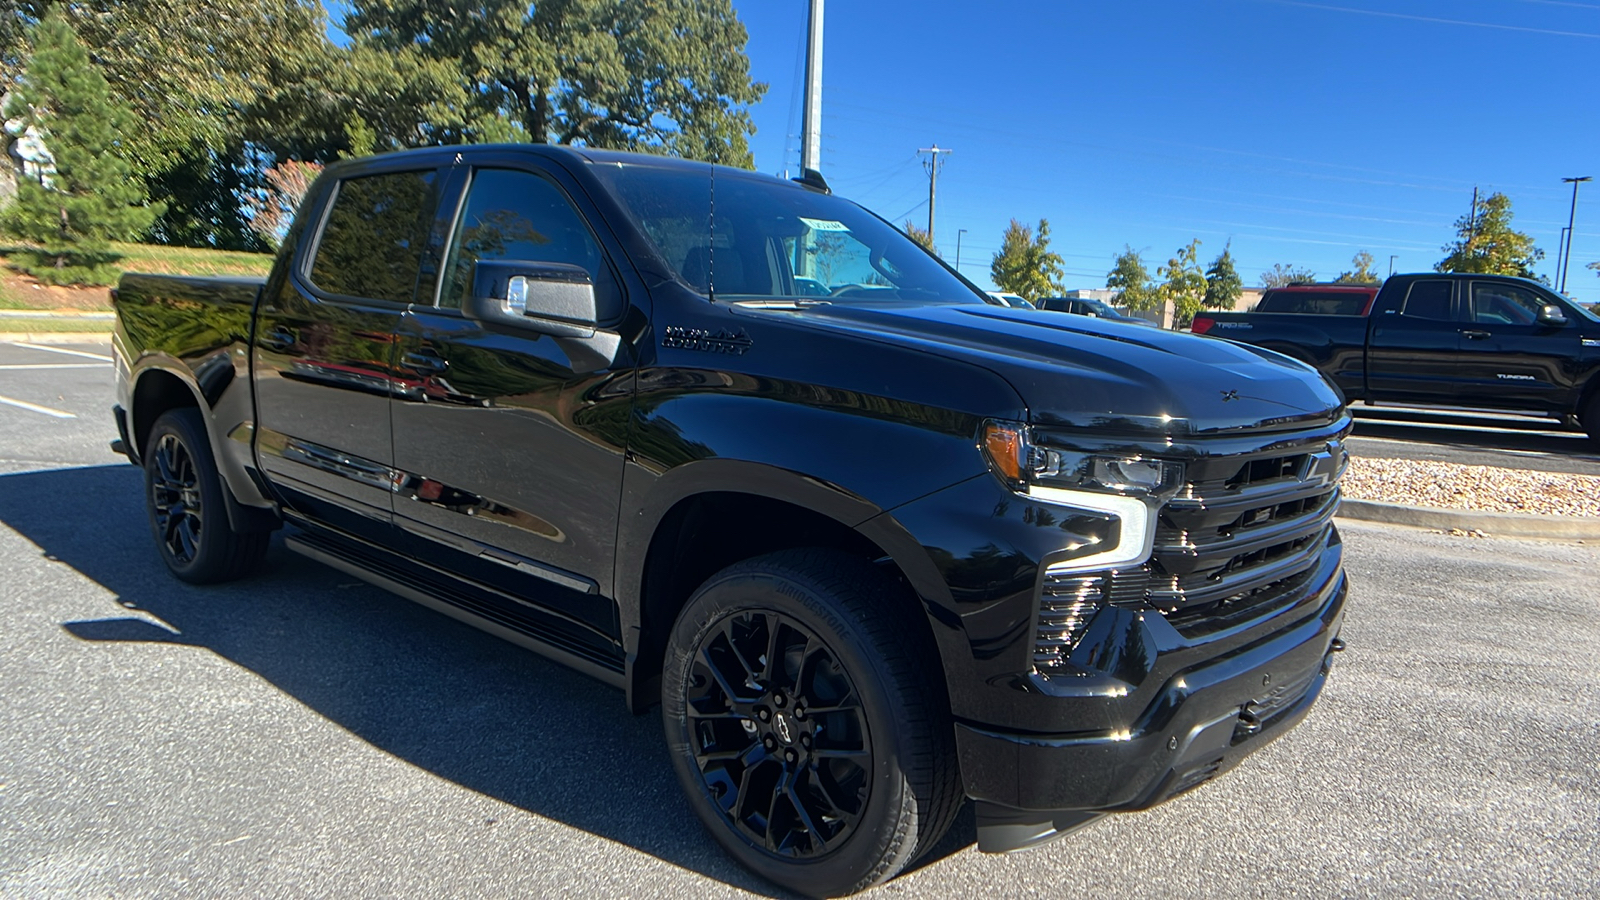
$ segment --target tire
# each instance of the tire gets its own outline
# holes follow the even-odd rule
[[[679,782],[706,829],[743,865],[778,885],[811,896],[841,896],[891,879],[944,835],[963,801],[947,700],[934,648],[921,646],[905,626],[906,615],[923,615],[904,588],[867,562],[830,549],[781,551],[734,564],[702,584],[680,613],[669,638],[662,681],[664,730]]]
[[[229,522],[223,485],[220,479],[200,412],[191,406],[167,411],[154,422],[143,454],[147,513],[160,554],[171,573],[183,581],[199,584],[231,581],[258,570],[271,534],[234,532]]]
[[[1591,443],[1600,448],[1600,391],[1590,397],[1580,417],[1580,423],[1590,439]]]

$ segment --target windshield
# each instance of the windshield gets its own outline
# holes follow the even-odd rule
[[[986,302],[984,298],[898,230],[853,203],[769,177],[723,169],[642,164],[598,165],[595,170],[685,285],[717,300],[792,299],[879,302]]]
[[[1101,301],[1094,299],[1082,299],[1081,302],[1096,315],[1100,317],[1111,318],[1123,318],[1123,316],[1108,305]]]

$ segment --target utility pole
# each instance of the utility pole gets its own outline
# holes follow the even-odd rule
[[[805,84],[803,106],[803,128],[801,160],[802,175],[806,169],[820,171],[823,28],[824,0],[810,0],[809,9]]]
[[[1469,214],[1469,236],[1466,249],[1469,256],[1473,251],[1476,232],[1476,210],[1479,191],[1475,184],[1473,195],[1471,210]]]
[[[943,164],[942,154],[950,154],[953,150],[939,148],[936,143],[930,148],[920,148],[918,154],[928,154],[929,158],[924,163],[924,167],[929,174],[930,180],[928,211],[928,225],[929,243],[934,244],[934,222],[937,175]]]
[[[962,235],[966,233],[968,229],[958,229],[957,245],[956,252],[956,260],[955,267],[958,272],[960,268],[961,246]]]
[[[1569,214],[1569,223],[1566,231],[1565,246],[1560,275],[1560,285],[1557,292],[1565,294],[1567,271],[1570,265],[1571,248],[1575,216],[1576,203],[1578,192],[1579,184],[1592,180],[1592,176],[1562,178],[1563,182],[1573,184],[1573,191],[1571,207]]]

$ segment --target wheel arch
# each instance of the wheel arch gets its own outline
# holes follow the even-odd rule
[[[127,414],[129,438],[133,446],[128,448],[130,461],[142,465],[144,450],[154,424],[165,412],[181,408],[194,408],[200,411],[210,449],[223,487],[229,521],[234,530],[243,533],[275,530],[282,524],[275,509],[256,505],[267,503],[247,474],[232,465],[233,456],[223,444],[228,436],[219,433],[216,421],[210,412],[214,405],[191,377],[185,377],[190,370],[180,364],[150,361],[133,374]],[[241,502],[241,495],[253,501],[249,506]]]
[[[659,698],[662,655],[676,616],[697,587],[716,572],[736,562],[770,552],[803,547],[829,547],[871,561],[907,587],[904,596],[921,609],[907,609],[923,648],[938,656],[938,643],[928,615],[948,589],[921,547],[888,516],[865,499],[807,476],[755,463],[709,460],[675,468],[671,485],[659,485],[656,500],[623,525],[619,548],[638,548],[627,571],[619,571],[617,581],[627,662],[627,704],[635,713],[647,711]],[[929,668],[937,671],[939,690],[945,691],[943,666],[936,663]]]

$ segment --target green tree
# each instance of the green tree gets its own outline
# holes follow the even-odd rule
[[[1364,250],[1359,252],[1352,258],[1352,270],[1343,272],[1335,279],[1335,283],[1352,284],[1379,284],[1384,280],[1371,270],[1374,264],[1373,256],[1368,252]]]
[[[1212,263],[1205,273],[1206,286],[1202,304],[1206,309],[1228,310],[1233,309],[1242,295],[1242,280],[1238,273],[1229,245]]]
[[[933,243],[931,234],[927,229],[919,227],[910,220],[906,220],[903,227],[904,233],[914,242],[935,255],[939,254]]]
[[[158,242],[240,249],[261,249],[243,213],[244,203],[275,158],[328,158],[326,130],[308,142],[301,127],[311,121],[306,108],[349,106],[349,95],[333,89],[337,79],[348,78],[347,67],[333,63],[337,51],[326,38],[326,14],[316,0],[0,0],[0,19],[10,19],[11,27],[0,26],[0,63],[14,54],[16,22],[35,22],[52,10],[60,10],[72,24],[116,96],[130,106],[140,126],[120,136],[124,156],[151,196],[166,203],[166,212],[154,221],[147,238]]]
[[[428,101],[406,122],[404,104],[383,104],[401,121],[372,123],[391,145],[513,137],[531,141],[662,152],[715,162],[751,166],[747,137],[755,130],[745,107],[761,98],[766,85],[751,81],[746,53],[747,33],[728,0],[543,0],[351,0],[343,29],[353,37],[356,69],[393,65],[398,83],[417,89]],[[453,112],[445,119],[428,114],[429,106]],[[442,72],[453,75],[451,84],[438,83]]]
[[[1448,255],[1435,266],[1437,272],[1449,272],[1508,275],[1535,278],[1533,266],[1544,257],[1544,252],[1536,247],[1532,237],[1511,227],[1512,218],[1511,201],[1505,194],[1497,192],[1479,200],[1471,216],[1458,218],[1455,224],[1458,236],[1457,240],[1441,248]]]
[[[1125,251],[1116,257],[1113,268],[1107,277],[1106,287],[1118,292],[1113,299],[1117,304],[1133,310],[1152,310],[1160,305],[1161,299],[1151,278],[1148,269],[1139,252],[1125,245]]]
[[[1265,271],[1261,278],[1261,285],[1266,288],[1273,288],[1282,287],[1297,282],[1311,282],[1316,280],[1316,273],[1308,269],[1279,263],[1274,265],[1272,269]]]
[[[120,137],[134,130],[134,120],[128,109],[112,97],[107,83],[60,9],[54,9],[33,27],[33,52],[5,114],[43,135],[55,170],[37,181],[25,179],[19,184],[16,203],[5,213],[4,228],[37,248],[23,257],[22,266],[37,278],[55,283],[103,283],[116,276],[108,241],[131,239],[147,228],[161,208],[148,205],[142,182],[134,178]]]
[[[1030,301],[1049,296],[1058,295],[1064,291],[1063,280],[1065,275],[1064,264],[1060,255],[1049,250],[1050,231],[1047,219],[1040,219],[1036,238],[1032,229],[1018,220],[1012,219],[1004,232],[1001,249],[993,255],[991,266],[991,277],[999,291],[1014,293]]]
[[[1200,241],[1196,239],[1178,249],[1173,257],[1157,269],[1158,277],[1164,279],[1157,289],[1160,300],[1172,302],[1176,324],[1186,326],[1203,306],[1208,287],[1206,275],[1197,258]]]

